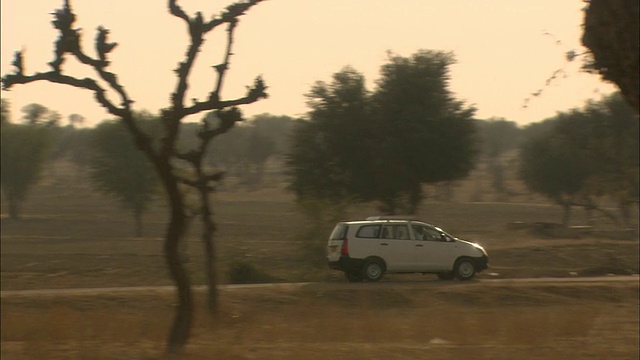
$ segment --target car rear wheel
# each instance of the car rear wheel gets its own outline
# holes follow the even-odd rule
[[[471,259],[467,258],[463,258],[456,261],[455,272],[455,277],[461,280],[468,280],[472,279],[475,275],[476,271],[475,264]]]
[[[363,280],[362,276],[359,272],[349,271],[345,271],[345,276],[349,282],[360,282]]]
[[[365,280],[374,282],[379,280],[383,277],[384,271],[384,267],[381,261],[376,259],[372,259],[365,262],[362,272],[362,276]]]

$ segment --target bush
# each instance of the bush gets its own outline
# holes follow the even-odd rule
[[[227,276],[229,283],[234,284],[268,283],[273,282],[275,278],[250,263],[240,260],[235,260],[229,264],[229,267],[227,272]]]

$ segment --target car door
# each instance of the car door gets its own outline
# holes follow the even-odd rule
[[[453,242],[449,241],[445,234],[435,228],[425,224],[413,223],[411,227],[414,235],[414,244],[413,260],[416,271],[421,272],[426,272],[451,270],[452,262],[452,246]]]
[[[394,223],[384,224],[382,230],[380,238],[380,253],[386,264],[387,272],[398,272],[413,271],[413,260],[414,245],[410,235],[408,224],[406,223]]]

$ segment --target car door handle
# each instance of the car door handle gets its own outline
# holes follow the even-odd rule
[[[418,247],[423,247],[423,245],[421,244],[418,244],[414,246]]]
[[[380,243],[381,246],[386,246],[389,244],[385,243]]]

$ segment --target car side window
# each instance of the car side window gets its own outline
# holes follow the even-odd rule
[[[382,229],[382,233],[381,238],[388,239],[408,240],[410,238],[407,225],[402,224],[396,224],[392,225],[384,225]]]
[[[425,226],[414,224],[412,227],[416,240],[435,241],[442,241],[442,234],[438,231],[434,229]]]
[[[407,240],[411,237],[409,237],[408,229],[406,225],[394,225],[394,238],[397,239],[403,240]]]
[[[381,235],[380,234],[381,225],[364,225],[359,228],[357,234],[356,232],[356,237],[363,238],[377,238]]]

